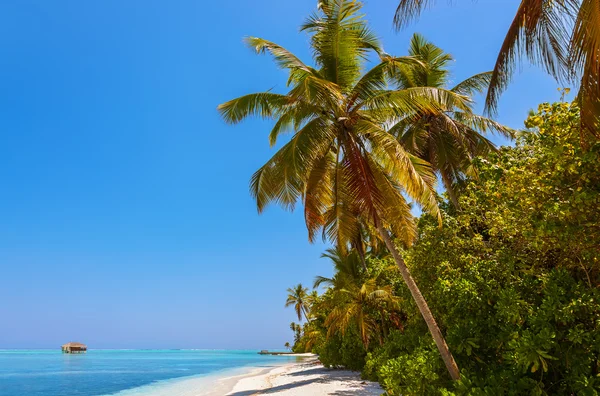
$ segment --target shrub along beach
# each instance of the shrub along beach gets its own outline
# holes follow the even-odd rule
[[[335,266],[332,278],[317,276],[312,291],[300,284],[289,289],[286,305],[295,308],[300,324],[291,323],[294,336],[293,352],[315,352],[324,366],[360,371],[365,379],[377,381],[389,395],[597,395],[600,390],[600,144],[598,140],[598,41],[589,37],[596,21],[590,1],[556,3],[523,1],[493,71],[479,73],[459,83],[451,83],[448,65],[452,57],[420,34],[413,35],[407,56],[388,55],[360,12],[360,1],[324,0],[300,29],[309,34],[313,63],[306,63],[274,42],[252,36],[245,41],[258,53],[271,55],[277,65],[289,73],[288,93],[262,92],[240,97],[218,106],[224,120],[235,125],[252,115],[275,120],[268,140],[273,146],[288,132],[292,137],[252,176],[251,191],[260,212],[271,202],[291,210],[301,201],[310,242],[322,237],[333,246],[322,255]],[[493,114],[500,92],[505,88],[520,50],[546,67],[554,76],[582,77],[581,89],[575,102],[544,103],[526,119],[523,131],[515,131],[475,112],[473,96],[487,91],[487,111]],[[417,14],[426,2],[401,0],[396,19],[398,27]],[[497,148],[489,139],[489,133],[515,139],[513,146]],[[416,218],[415,204],[423,211]],[[568,30],[570,17],[576,29]]]

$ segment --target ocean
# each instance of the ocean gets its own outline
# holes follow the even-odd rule
[[[85,354],[64,354],[59,350],[0,350],[0,396],[85,396],[108,395],[124,396],[181,395],[197,395],[208,389],[216,378],[238,375],[257,367],[267,368],[297,360],[293,357],[261,355],[254,351],[205,350],[90,350]]]

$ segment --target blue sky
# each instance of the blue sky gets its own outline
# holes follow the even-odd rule
[[[317,1],[223,0],[217,2],[138,0],[69,1],[22,0],[0,2],[0,131],[0,348],[54,348],[69,340],[79,340],[97,348],[275,348],[292,339],[288,326],[294,318],[292,310],[284,310],[285,289],[299,282],[310,284],[315,275],[331,273],[328,262],[319,258],[323,244],[309,245],[301,211],[291,214],[274,207],[259,217],[248,191],[249,176],[272,154],[267,141],[269,122],[254,120],[235,127],[224,125],[216,111],[217,104],[242,94],[269,89],[284,90],[286,77],[267,57],[254,56],[241,42],[248,34],[273,40],[309,60],[308,39],[296,29],[315,7]],[[455,56],[454,73],[456,81],[490,68],[519,0],[459,0],[452,6],[443,1],[403,32],[397,33],[392,30],[393,0],[368,0],[364,9],[389,53],[405,55],[409,38],[416,30]],[[528,111],[542,101],[558,100],[557,84],[538,69],[524,66],[501,101],[499,120],[519,129]]]

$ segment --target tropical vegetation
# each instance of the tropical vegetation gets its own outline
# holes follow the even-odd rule
[[[361,2],[348,0],[320,0],[318,9],[300,29],[309,34],[313,60],[307,64],[278,44],[252,36],[245,42],[258,53],[268,53],[288,75],[287,93],[268,91],[246,95],[221,104],[218,109],[224,120],[234,125],[253,115],[274,121],[268,139],[272,146],[289,134],[275,154],[252,177],[250,187],[260,213],[272,202],[292,211],[300,201],[303,207],[309,242],[321,236],[333,246],[322,255],[333,263],[333,276],[316,276],[312,291],[300,284],[289,289],[285,307],[293,307],[300,323],[291,323],[294,352],[315,351],[324,365],[360,370],[365,378],[379,381],[390,395],[511,395],[530,394],[597,395],[600,391],[600,143],[589,133],[584,140],[580,131],[589,129],[588,99],[583,87],[575,102],[544,103],[525,120],[525,130],[517,132],[475,112],[473,96],[488,90],[488,108],[493,108],[500,88],[498,69],[480,73],[453,85],[448,67],[452,57],[420,34],[413,35],[407,56],[388,55],[360,12]],[[402,0],[397,23],[417,14],[426,2]],[[490,132],[517,139],[514,146],[498,148],[489,140]],[[422,210],[416,219],[414,204]],[[547,18],[556,10],[545,10]]]
[[[443,228],[431,214],[421,215],[418,225],[419,234],[416,244],[403,251],[406,261],[430,306],[462,371],[459,381],[451,381],[406,286],[388,253],[369,250],[366,255],[367,271],[357,264],[345,266],[335,262],[335,274],[330,281],[318,283],[326,287],[310,310],[314,319],[304,325],[293,350],[317,352],[324,365],[361,370],[365,378],[378,380],[391,395],[600,395],[600,169],[600,142],[583,148],[579,138],[580,122],[577,104],[560,102],[542,105],[526,120],[527,130],[520,133],[514,147],[506,147],[474,162],[478,177],[469,179],[459,197],[460,212],[448,201],[441,204]]]

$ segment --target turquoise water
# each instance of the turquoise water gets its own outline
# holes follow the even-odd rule
[[[172,350],[89,350],[87,354],[71,355],[63,354],[59,351],[41,350],[0,350],[0,396],[76,396],[109,395],[128,390],[132,391],[121,393],[152,395],[152,389],[185,381],[190,378],[231,373],[236,369],[247,367],[268,367],[295,360],[296,358],[258,355],[256,351]]]

